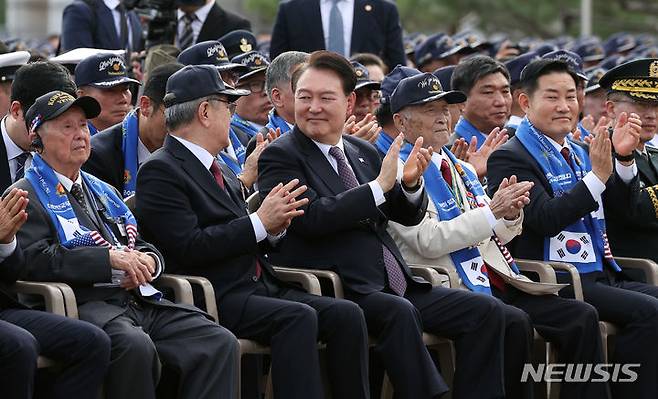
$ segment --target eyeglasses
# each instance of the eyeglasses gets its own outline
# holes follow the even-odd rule
[[[262,93],[265,87],[265,81],[252,81],[252,82],[241,84],[240,83],[237,87],[240,89],[247,89],[251,91],[251,93]]]
[[[236,107],[236,103],[234,102],[217,97],[210,97],[206,100],[209,101],[216,101],[221,102],[227,104],[227,108],[228,108],[231,114],[233,114],[235,111]]]
[[[381,98],[381,92],[378,90],[369,90],[362,91],[360,90],[356,92],[357,98],[361,99],[362,98],[366,98],[370,101],[375,102],[379,101]]]

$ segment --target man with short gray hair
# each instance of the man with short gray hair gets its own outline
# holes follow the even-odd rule
[[[262,132],[265,136],[269,130],[279,128],[281,133],[285,133],[291,130],[295,122],[294,109],[294,97],[291,86],[291,80],[292,74],[297,67],[308,60],[309,54],[304,52],[294,51],[283,52],[273,60],[266,72],[265,89],[273,107],[268,116],[268,122]]]

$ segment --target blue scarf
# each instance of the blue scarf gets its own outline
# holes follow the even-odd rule
[[[239,139],[232,127],[229,127],[229,136],[231,144],[236,155],[237,160],[232,158],[230,155],[222,151],[219,154],[218,160],[222,161],[225,164],[237,175],[241,173],[245,162],[246,156],[246,150]]]
[[[281,134],[285,133],[291,130],[291,128],[285,120],[276,113],[274,107],[268,114],[268,123],[266,124],[266,128],[276,130],[276,127],[280,129]]]
[[[394,140],[394,139],[389,136],[386,132],[382,130],[378,136],[375,145],[377,147],[381,154],[385,155],[392,144]]]
[[[90,131],[90,136],[93,136],[98,133],[98,129],[90,122],[92,121],[88,121],[87,123],[89,131]]]
[[[474,126],[467,120],[463,117],[461,117],[455,126],[454,131],[458,136],[465,139],[467,143],[471,142],[472,137],[477,137],[477,149],[479,149],[482,145],[486,139],[486,136],[482,133]]]
[[[42,158],[39,154],[35,154],[30,168],[25,172],[25,177],[33,186],[40,202],[50,217],[57,231],[58,237],[63,246],[70,249],[81,246],[94,246],[113,247],[112,243],[107,242],[99,232],[91,230],[84,226],[80,225],[63,186],[59,181],[53,170]],[[99,199],[110,219],[114,220],[124,225],[128,241],[128,248],[134,248],[137,231],[137,222],[128,208],[108,184],[85,172],[80,171],[84,183],[93,193],[93,201]],[[112,230],[106,227],[107,231],[112,235]],[[114,242],[118,242],[114,236]]]
[[[578,123],[578,128],[579,128],[582,134],[581,135],[581,139],[584,139],[585,137],[590,136],[590,131],[584,128],[581,122]]]
[[[573,264],[581,273],[585,273],[603,270],[603,260],[616,271],[621,270],[615,262],[612,256],[605,231],[605,222],[602,202],[600,195],[596,200],[598,204],[598,209],[570,225],[554,237],[545,237],[544,244],[544,261],[559,261]],[[573,188],[591,169],[591,164],[588,156],[584,149],[571,142],[570,162],[574,169],[569,166],[560,153],[560,152],[525,117],[516,132],[516,136],[526,149],[537,162],[548,180],[555,197],[560,197]]]
[[[136,185],[136,178],[138,167],[138,149],[139,132],[137,110],[133,110],[122,120],[122,150],[124,158],[124,174],[122,195],[124,199],[135,193]]]
[[[252,123],[246,120],[241,117],[235,112],[232,117],[230,122],[231,128],[236,129],[236,128],[240,130],[245,132],[250,138],[254,137],[259,131],[258,127],[257,127]]]

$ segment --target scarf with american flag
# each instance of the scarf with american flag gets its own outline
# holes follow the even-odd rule
[[[97,246],[113,248],[113,244],[107,241],[98,231],[90,229],[80,224],[75,214],[64,187],[59,181],[54,171],[43,159],[39,154],[35,154],[31,166],[25,173],[25,177],[33,186],[40,202],[49,215],[58,233],[58,237],[63,246],[67,248],[73,248],[83,246]],[[84,183],[93,193],[93,201],[99,200],[106,214],[106,218],[114,221],[125,231],[128,241],[127,245],[130,249],[134,248],[137,235],[137,224],[134,217],[126,205],[110,186],[90,174],[80,171]],[[106,226],[106,230],[112,234],[112,230]],[[119,241],[113,236],[114,242]]]

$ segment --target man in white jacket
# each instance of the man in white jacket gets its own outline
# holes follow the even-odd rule
[[[448,143],[448,104],[466,100],[462,92],[443,92],[437,79],[430,74],[422,74],[402,79],[387,104],[393,117],[394,126],[383,127],[385,131],[393,133],[402,132],[408,142],[414,142],[417,137],[423,137],[423,145],[434,147],[433,164],[424,175],[426,190],[430,198],[426,216],[419,225],[409,227],[394,223],[389,224],[389,230],[407,262],[455,267],[461,277],[462,287],[497,297],[509,305],[506,309],[507,327],[505,339],[505,387],[508,398],[528,397],[531,386],[521,383],[522,365],[529,355],[527,349],[532,339],[530,324],[548,341],[556,344],[559,350],[558,363],[602,363],[597,311],[586,303],[560,298],[555,294],[563,285],[536,283],[519,274],[514,261],[503,245],[521,233],[524,206],[529,202],[529,191],[532,186],[530,182],[517,182],[515,176],[511,176],[491,199],[486,195],[472,166],[455,158],[444,146]],[[563,383],[560,398],[607,397],[605,383]],[[385,146],[385,139],[378,142],[381,151]],[[524,328],[530,329],[530,334],[523,334]],[[400,155],[403,159],[407,153],[403,150]]]

